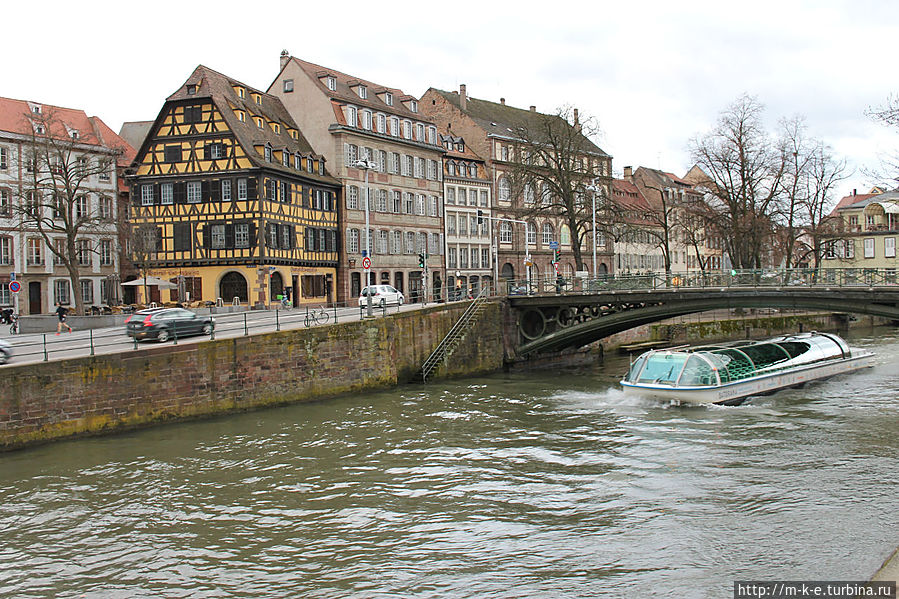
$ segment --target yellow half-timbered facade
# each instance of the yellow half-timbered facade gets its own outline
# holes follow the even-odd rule
[[[131,222],[133,229],[132,255],[147,275],[173,282],[177,288],[163,291],[153,287],[144,302],[206,302],[266,306],[283,299],[295,304],[333,302],[338,254],[338,182],[327,174],[324,157],[316,155],[278,98],[251,88],[200,65],[179,90],[168,98],[136,157],[131,178]]]

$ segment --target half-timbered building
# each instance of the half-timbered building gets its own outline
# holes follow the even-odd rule
[[[330,302],[334,297],[338,249],[337,214],[339,183],[328,174],[323,156],[315,153],[279,99],[201,65],[166,101],[137,154],[132,174],[132,226],[135,232],[132,253],[145,273],[177,284],[166,299],[161,292],[151,288],[150,301],[220,301],[226,304],[268,305],[284,297],[296,304]]]

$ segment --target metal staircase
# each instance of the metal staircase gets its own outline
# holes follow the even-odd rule
[[[484,285],[478,295],[471,303],[444,338],[422,365],[421,372],[422,381],[426,382],[429,375],[449,358],[467,334],[475,325],[489,296],[489,287]]]

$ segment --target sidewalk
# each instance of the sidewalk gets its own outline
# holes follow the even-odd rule
[[[871,580],[874,581],[899,581],[899,549],[897,549],[884,563],[878,571],[874,575]]]

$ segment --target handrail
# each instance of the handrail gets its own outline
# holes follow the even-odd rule
[[[486,301],[490,293],[489,287],[485,285],[456,322],[444,338],[425,361],[421,367],[422,380],[426,382],[428,375],[442,362],[446,360],[455,348],[454,342],[468,332],[475,315],[479,312],[481,307]]]

